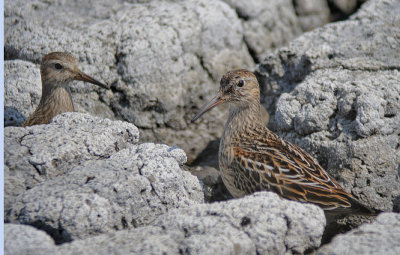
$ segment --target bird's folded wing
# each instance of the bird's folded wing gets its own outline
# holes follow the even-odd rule
[[[315,160],[300,148],[296,146],[281,140],[252,140],[251,144],[245,143],[241,143],[233,149],[234,153],[234,158],[232,162],[232,167],[238,169],[245,181],[241,179],[241,182],[248,183],[252,183],[252,187],[245,187],[252,192],[262,190],[271,190],[276,192],[283,197],[304,202],[311,202],[319,205],[325,209],[335,209],[339,207],[350,207],[349,194],[332,178],[326,172]]]

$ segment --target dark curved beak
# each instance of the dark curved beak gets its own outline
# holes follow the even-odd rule
[[[98,81],[86,74],[80,71],[79,71],[75,78],[77,80],[88,82],[99,86],[106,89],[110,89],[109,88],[106,84],[104,84]]]
[[[225,100],[219,95],[215,97],[210,101],[210,102],[203,106],[201,110],[195,115],[191,121],[192,123],[196,121],[199,118],[205,113],[212,109],[213,108],[225,102]]]

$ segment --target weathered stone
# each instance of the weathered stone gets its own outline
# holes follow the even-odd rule
[[[18,110],[12,107],[6,107],[8,106],[4,107],[4,126],[20,126],[26,119]]]
[[[37,185],[20,195],[12,205],[8,217],[9,221],[33,225],[46,231],[59,243],[88,237],[97,234],[146,225],[153,221],[155,217],[166,212],[172,208],[185,207],[203,201],[203,194],[197,178],[186,171],[182,171],[178,165],[186,163],[186,156],[183,150],[165,145],[141,144],[120,151],[106,158],[85,161],[74,167],[67,173]]]
[[[5,151],[4,155],[5,163],[5,210],[7,211],[17,195],[22,194],[25,190],[33,188],[37,184],[55,176],[61,175],[67,172],[73,167],[81,165],[86,161],[107,158],[118,151],[137,143],[139,138],[139,133],[137,128],[132,124],[120,121],[113,121],[106,119],[101,119],[84,114],[76,113],[66,113],[55,117],[51,123],[47,125],[40,125],[23,128],[17,127],[6,127],[4,131],[5,145]]]
[[[342,12],[345,14],[349,15],[350,14],[356,9],[357,5],[357,0],[328,0],[336,7]],[[365,0],[360,0],[358,1],[362,2]]]
[[[187,237],[184,243],[190,245],[189,253],[204,254],[210,246],[214,253],[231,254],[239,250],[244,254],[251,253],[255,247],[257,253],[264,254],[302,253],[307,249],[311,249],[319,246],[325,223],[325,218],[323,212],[319,207],[309,204],[303,204],[279,198],[276,194],[269,192],[264,192],[238,199],[207,205],[197,205],[187,209],[176,210],[161,216],[155,221],[154,225],[163,227],[167,229],[178,229],[185,232]],[[230,244],[223,248],[217,243],[226,243],[230,239]],[[199,237],[207,238],[203,242]],[[239,237],[236,241],[234,237]]]
[[[258,195],[222,203],[195,205],[203,200],[199,184],[189,173],[181,171],[179,165],[185,161],[185,153],[173,147],[150,144],[137,145],[138,131],[129,124],[71,114],[57,117],[52,124],[29,128],[5,128],[5,204],[8,220],[29,223],[47,230],[58,242],[86,238],[56,247],[59,254],[162,253],[214,253],[218,254],[275,253],[296,253],[309,252],[319,246],[324,224],[321,210],[314,206],[297,204],[293,209],[275,195]],[[273,32],[278,44],[298,31],[300,24],[289,25],[268,15],[300,20],[320,15],[325,9],[298,9],[300,1],[284,1],[271,3],[269,13],[264,2],[249,2],[246,7],[237,1],[226,1],[231,7],[220,1],[90,1],[84,2],[63,0],[26,2],[19,0],[5,3],[5,77],[7,124],[18,124],[34,110],[40,97],[40,80],[38,64],[43,55],[54,50],[70,51],[76,57],[83,71],[112,85],[112,90],[106,92],[78,82],[71,88],[76,110],[103,117],[120,118],[137,124],[146,140],[155,140],[185,148],[191,161],[222,133],[226,110],[222,108],[211,112],[195,125],[189,125],[189,120],[201,104],[217,92],[217,82],[226,70],[238,67],[252,69],[254,63],[247,50],[258,56],[252,45],[261,52],[267,52],[269,48],[257,43],[266,35],[255,31]],[[330,25],[304,35],[265,60],[258,69],[262,83],[262,101],[272,114],[270,127],[286,139],[298,144],[316,157],[327,170],[364,203],[378,209],[399,209],[400,188],[398,163],[400,158],[399,140],[400,80],[399,26],[399,4],[394,1],[376,1],[370,0],[350,20]],[[216,162],[214,157],[209,164],[201,164],[209,173],[198,173],[204,184],[218,186],[217,172],[211,168]],[[390,217],[375,229],[394,228],[382,245],[395,248],[393,234],[397,229],[397,220]],[[379,241],[377,231],[359,243]],[[276,3],[287,4],[292,7],[281,9]],[[277,27],[259,27],[271,23],[276,21]],[[65,142],[70,150],[59,150]],[[84,119],[73,124],[67,119]],[[299,17],[293,16],[293,4]],[[170,210],[178,206],[186,209]],[[353,244],[343,242],[343,247]]]
[[[178,209],[173,210],[159,217],[151,226],[128,230],[120,231],[62,245],[59,250],[59,254],[121,254],[132,253],[151,254],[158,253],[175,254],[179,253],[188,254],[291,254],[303,253],[306,249],[311,250],[319,246],[325,222],[325,218],[321,209],[311,204],[303,204],[282,199],[275,194],[267,192],[263,192],[251,196],[219,203],[194,205],[188,208]]]
[[[270,127],[283,137],[297,144],[315,156],[324,167],[353,194],[362,202],[377,209],[391,211],[393,207],[393,200],[400,195],[398,164],[400,157],[399,137],[400,129],[400,52],[396,49],[400,48],[400,41],[395,39],[400,33],[400,20],[398,16],[400,5],[398,1],[368,1],[350,20],[329,25],[303,35],[264,61],[259,67],[260,76],[264,78],[263,91],[270,91],[262,96],[262,100],[271,113]]]
[[[233,0],[223,0],[234,8],[242,20],[244,39],[250,51],[257,62],[262,61],[265,55],[273,50],[285,45],[297,36],[302,32],[301,27],[298,20],[291,0],[268,0],[253,0],[249,1]]]
[[[400,214],[396,213],[384,213],[379,215],[373,223],[369,224],[365,224],[345,234],[339,235],[334,238],[331,243],[324,246],[317,251],[316,255],[355,255],[359,254],[378,255],[382,254],[395,255],[400,253]]]
[[[39,63],[43,55],[52,51],[70,51],[77,59],[82,71],[112,85],[111,91],[103,91],[78,82],[72,89],[72,96],[77,110],[102,117],[123,119],[133,123],[142,130],[143,140],[174,144],[184,149],[188,154],[190,162],[207,145],[207,140],[216,138],[222,130],[222,121],[209,121],[221,118],[221,112],[217,110],[204,118],[201,123],[189,125],[191,118],[196,110],[217,91],[216,83],[227,70],[240,67],[253,68],[254,63],[243,40],[243,31],[241,22],[233,9],[223,2],[207,0],[197,1],[152,1],[144,3],[134,3],[139,1],[89,1],[85,2],[60,0],[51,2],[45,1],[27,2],[21,0],[5,2],[5,59],[19,59]],[[24,73],[17,73],[25,79]],[[21,114],[23,108],[16,108]]]
[[[39,102],[41,93],[41,84],[39,66],[27,61],[17,60],[12,60],[4,62],[4,72],[5,76],[4,79],[5,99],[4,103],[5,109],[4,118],[5,122],[5,126],[18,126],[23,123],[30,113],[34,111]]]
[[[4,254],[8,255],[12,255],[16,254],[21,255],[30,255],[51,254],[55,254],[56,250],[56,247],[54,243],[54,240],[43,231],[38,230],[31,226],[15,224],[4,224]]]
[[[301,27],[303,31],[309,31],[318,27],[324,25],[329,22],[330,16],[330,11],[328,5],[327,0],[294,0],[294,4],[297,16]]]
[[[82,240],[78,240],[71,243],[62,244],[58,247],[57,254],[63,255],[74,254],[90,255],[125,254],[178,254],[181,252],[179,244],[180,240],[184,239],[184,233],[179,231],[167,230],[158,227],[148,226],[135,229],[116,231],[108,234],[104,234]]]

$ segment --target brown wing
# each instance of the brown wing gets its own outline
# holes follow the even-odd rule
[[[251,193],[260,190],[270,190],[275,192],[288,199],[314,203],[326,210],[331,210],[341,208],[347,208],[352,206],[353,197],[348,193],[319,165],[317,161],[300,148],[285,141],[269,131],[267,135],[250,134],[251,139],[242,139],[234,148],[234,158],[232,167],[236,168],[241,175],[237,179],[237,187],[241,187],[247,193]]]

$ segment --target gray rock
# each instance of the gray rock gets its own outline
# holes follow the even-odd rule
[[[393,255],[400,253],[400,214],[396,213],[384,213],[379,215],[373,223],[369,224],[365,224],[345,234],[339,235],[334,238],[331,243],[324,246],[317,251],[316,255],[334,255],[336,254],[345,255],[349,254],[354,255],[359,254],[378,255],[382,254]]]
[[[67,173],[37,185],[20,195],[11,206],[8,221],[33,225],[48,232],[58,243],[85,238],[93,235],[146,225],[153,221],[155,217],[166,212],[172,208],[186,207],[193,204],[203,202],[203,195],[198,179],[186,171],[182,171],[178,165],[186,163],[186,156],[183,150],[165,145],[141,144],[120,151],[106,158],[87,160],[74,167]]]
[[[8,106],[4,107],[4,126],[20,126],[26,119],[18,110],[12,107],[6,107]]]
[[[189,126],[190,120],[196,110],[218,90],[216,83],[227,70],[240,67],[253,68],[254,63],[243,40],[243,30],[241,22],[234,10],[221,1],[204,0],[200,1],[152,1],[144,3],[135,3],[141,1],[64,1],[38,1],[27,3],[21,0],[5,2],[5,59],[19,59],[38,63],[44,54],[58,50],[71,52],[78,60],[82,71],[112,85],[112,91],[104,91],[78,82],[71,90],[77,110],[102,117],[123,119],[133,123],[143,130],[143,139],[177,145],[187,151],[190,161],[206,147],[207,140],[216,138],[222,130],[222,121],[209,121],[216,119],[221,120],[222,112],[217,110],[205,117],[200,123]],[[24,73],[17,73],[24,77]]]
[[[6,127],[4,131],[5,147],[4,153],[5,165],[4,173],[5,179],[5,210],[6,212],[16,196],[42,182],[46,180],[63,174],[67,172],[73,167],[80,165],[89,160],[101,159],[109,157],[118,151],[137,143],[139,135],[138,129],[132,124],[120,121],[113,121],[106,119],[101,119],[84,114],[76,113],[65,113],[54,118],[50,124],[34,126],[24,128],[16,127]]]
[[[325,223],[324,212],[316,206],[309,204],[303,204],[282,199],[275,194],[268,192],[262,192],[251,196],[219,203],[194,205],[188,208],[178,209],[173,210],[161,216],[150,226],[130,230],[126,230],[77,241],[60,246],[58,252],[62,254],[125,254],[129,253],[146,254],[245,254],[292,254],[303,253],[306,249],[311,250],[319,246]]]
[[[30,113],[34,111],[40,100],[41,90],[41,83],[39,66],[27,61],[17,60],[12,60],[4,62],[4,85],[5,99],[4,103],[5,109],[4,116],[5,122],[5,126],[17,126],[23,123]]]
[[[325,223],[324,212],[316,206],[309,204],[303,204],[279,198],[276,194],[269,192],[262,192],[240,199],[236,199],[225,202],[215,203],[208,205],[199,205],[186,209],[173,211],[168,214],[160,216],[153,225],[164,227],[168,229],[179,229],[185,232],[186,238],[183,243],[189,246],[189,253],[203,254],[210,248],[210,254],[230,254],[240,251],[244,254],[252,253],[254,248],[258,254],[283,254],[302,253],[307,249],[311,249],[319,246]],[[225,247],[220,246],[225,243]]]
[[[269,57],[260,65],[258,70],[265,80],[263,91],[270,91],[262,96],[262,100],[271,113],[270,128],[279,132],[282,137],[295,143],[315,156],[321,164],[325,168],[353,194],[362,202],[376,209],[391,211],[393,207],[393,200],[400,195],[400,186],[398,168],[400,157],[399,137],[400,129],[400,51],[400,41],[396,39],[396,35],[400,35],[400,20],[398,16],[400,5],[399,1],[368,1],[350,20],[329,25],[305,34],[294,41],[286,48],[280,49],[276,54]]]
[[[358,0],[329,0],[330,2],[342,12],[347,15],[350,14],[356,9]],[[359,0],[359,2],[363,2],[366,0]]]
[[[31,226],[15,224],[4,224],[4,254],[9,255],[17,254],[20,255],[26,255],[55,254],[56,250],[56,247],[54,243],[54,240],[43,231],[38,230]]]
[[[327,0],[295,0],[294,3],[295,8],[302,31],[309,31],[316,28],[321,26],[329,22],[330,16],[330,11],[328,5]]]
[[[234,8],[242,20],[243,26],[244,39],[250,51],[253,52],[253,56],[258,62],[262,60],[267,53],[284,45],[285,45],[301,33],[302,31],[294,9],[292,1],[288,0],[268,0],[253,0],[249,1],[233,0],[223,0]]]
[[[135,229],[116,231],[108,234],[104,234],[82,240],[78,240],[70,243],[63,244],[58,247],[57,254],[64,255],[82,254],[83,255],[97,255],[118,254],[122,255],[127,254],[179,254],[180,252],[179,241],[184,239],[184,233],[179,231],[165,230],[160,227],[147,226]]]

